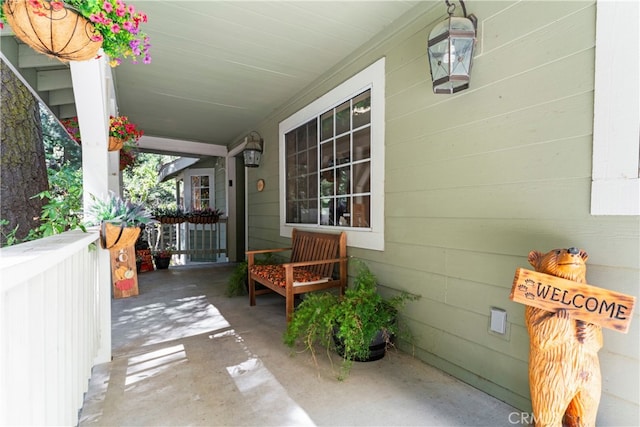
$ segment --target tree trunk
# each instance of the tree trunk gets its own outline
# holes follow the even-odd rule
[[[31,198],[37,194],[48,189],[48,182],[38,101],[4,62],[0,59],[0,78],[1,82],[0,105],[1,130],[0,135],[0,218],[8,221],[8,225],[3,226],[0,235],[0,245],[6,244],[5,235],[17,226],[16,238],[21,239],[27,236],[30,230],[39,226],[39,218],[44,201],[39,198]]]

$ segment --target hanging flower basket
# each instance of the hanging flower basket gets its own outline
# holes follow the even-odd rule
[[[157,218],[160,223],[165,224],[180,224],[186,222],[187,218],[183,217],[173,216],[159,216],[161,217]]]
[[[128,117],[124,116],[110,116],[109,136],[108,145],[108,151],[120,151],[124,146],[126,142],[130,142],[132,146],[137,144],[137,142],[145,132],[129,121]],[[81,144],[78,116],[74,116],[63,120],[61,122],[72,139]],[[132,162],[125,162],[124,168]]]
[[[103,221],[101,225],[100,242],[103,249],[119,250],[134,246],[140,234],[140,227],[127,227],[122,224],[118,225],[105,221]]]
[[[64,61],[81,61],[95,58],[102,44],[95,36],[96,32],[92,23],[68,7],[62,1],[42,2],[37,2],[38,8],[30,0],[4,0],[3,11],[7,22],[12,28],[16,36],[25,43],[37,51]]]
[[[114,67],[120,64],[124,58],[130,58],[134,64],[142,57],[145,64],[152,62],[149,52],[151,46],[149,38],[141,30],[141,26],[148,21],[147,15],[130,4],[125,4],[123,0],[0,0],[0,30],[5,22],[9,23],[18,37],[38,51],[58,58],[64,61],[96,58],[99,47],[110,59],[110,65]]]
[[[116,137],[110,136],[109,138],[108,151],[118,151],[122,149],[124,145],[125,140]]]

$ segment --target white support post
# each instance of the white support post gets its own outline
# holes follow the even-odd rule
[[[91,204],[91,195],[106,197],[110,189],[118,194],[119,183],[117,159],[110,159],[114,156],[108,152],[108,138],[109,116],[114,109],[113,92],[110,69],[103,54],[99,59],[70,63],[74,93],[82,143],[84,205],[85,213]],[[111,361],[111,272],[108,250],[99,250],[97,274],[98,274],[98,309],[100,313],[100,347],[95,362],[97,364]],[[115,162],[115,170],[112,169]]]

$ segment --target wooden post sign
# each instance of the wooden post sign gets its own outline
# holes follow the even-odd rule
[[[110,249],[111,263],[113,297],[117,299],[135,296],[139,294],[136,266],[136,262],[135,251],[133,245],[123,249]]]
[[[559,309],[566,309],[572,317],[624,333],[628,331],[635,303],[635,297],[554,276],[525,269],[517,268],[510,296],[512,301],[553,312]]]

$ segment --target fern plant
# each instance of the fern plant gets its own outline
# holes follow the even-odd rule
[[[349,374],[353,361],[366,360],[369,356],[371,343],[378,334],[383,338],[385,347],[391,346],[393,337],[399,335],[398,311],[408,302],[420,297],[403,291],[391,299],[384,299],[377,292],[377,279],[364,263],[360,263],[359,270],[353,282],[353,286],[347,289],[342,297],[329,292],[308,294],[296,310],[288,325],[283,338],[286,345],[293,347],[298,343],[302,344],[305,351],[310,351],[315,361],[315,346],[320,345],[337,351],[343,357],[337,379],[344,380]]]

